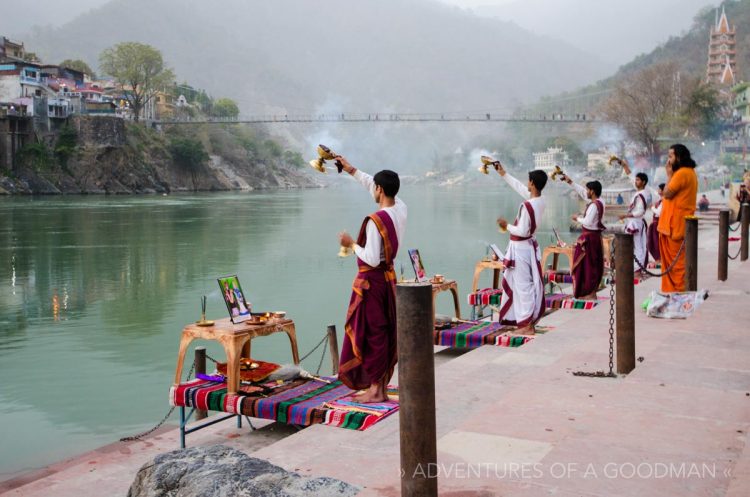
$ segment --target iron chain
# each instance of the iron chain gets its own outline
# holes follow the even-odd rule
[[[610,262],[610,298],[609,321],[609,372],[599,371],[594,372],[580,371],[576,371],[572,373],[575,376],[608,378],[607,377],[615,378],[616,374],[613,372],[614,362],[614,338],[615,316],[615,277],[614,260],[616,248],[616,243],[612,242],[612,252]]]
[[[685,246],[686,242],[686,238],[683,238],[682,243],[674,259],[670,265],[667,270],[661,273],[655,273],[650,271],[645,267],[641,263],[634,254],[634,260],[639,267],[641,271],[652,276],[657,277],[661,277],[670,273],[676,264]]]
[[[120,438],[120,442],[140,441],[139,440],[149,435],[161,427],[168,419],[175,410],[176,406],[172,406],[166,414],[159,423],[158,423],[152,428],[144,432],[131,436]],[[189,371],[187,376],[187,380],[190,380],[194,370],[195,366],[195,361],[194,361]]]
[[[734,256],[730,256],[732,255],[727,254],[728,258],[732,260],[736,260],[740,255],[741,251],[741,246],[738,250],[736,255]]]

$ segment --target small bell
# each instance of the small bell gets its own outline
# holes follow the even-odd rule
[[[339,251],[337,255],[342,258],[347,257],[353,254],[354,252],[352,249],[347,247],[341,246]]]

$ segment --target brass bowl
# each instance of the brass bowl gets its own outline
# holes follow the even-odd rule
[[[285,318],[286,314],[286,311],[276,311],[272,313],[273,318],[277,319],[281,319]]]

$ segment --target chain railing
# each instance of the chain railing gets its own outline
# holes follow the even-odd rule
[[[741,246],[738,250],[736,255],[732,256],[728,254],[727,255],[728,258],[732,260],[735,260],[740,256],[741,252]]]
[[[683,239],[682,243],[675,257],[670,265],[667,270],[661,273],[655,273],[648,270],[648,268],[644,267],[642,263],[638,259],[634,254],[634,260],[637,264],[642,272],[654,277],[661,277],[666,275],[670,273],[675,266],[685,246],[686,242],[686,238]]]
[[[618,376],[613,372],[614,364],[614,339],[615,317],[615,279],[616,273],[613,262],[616,250],[616,243],[612,242],[612,253],[610,257],[610,298],[609,321],[609,372],[599,371],[594,372],[582,371],[575,371],[571,374],[575,376],[606,378],[615,378]]]

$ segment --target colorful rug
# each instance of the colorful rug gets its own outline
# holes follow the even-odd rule
[[[478,290],[473,293],[468,294],[468,303],[470,306],[491,305],[499,306],[502,295],[502,289],[496,289],[489,288]]]
[[[357,430],[364,430],[398,410],[398,401],[383,403],[384,408],[377,413],[326,407],[327,404],[349,396],[354,392],[334,378],[326,378],[332,380],[330,384],[308,380],[296,380],[279,385],[270,382],[264,386],[273,389],[267,396],[228,395],[225,383],[213,382],[197,379],[170,388],[170,404],[174,406],[194,407],[200,409],[224,412],[271,420],[287,424],[306,426],[319,423]],[[389,396],[392,392],[397,396],[396,388],[389,385]]]
[[[512,335],[510,334],[515,328],[511,326],[503,325],[497,322],[478,321],[474,322],[461,323],[453,327],[434,331],[434,344],[456,348],[475,348],[485,345],[490,345],[510,347],[518,347],[534,338],[530,336]]]
[[[545,300],[547,309],[569,309],[588,310],[592,309],[598,305],[598,301],[575,299],[570,294],[556,293],[545,295]]]
[[[573,284],[573,278],[571,274],[567,271],[558,271],[548,270],[544,275],[544,282],[547,283],[553,282],[554,283],[560,283]]]

